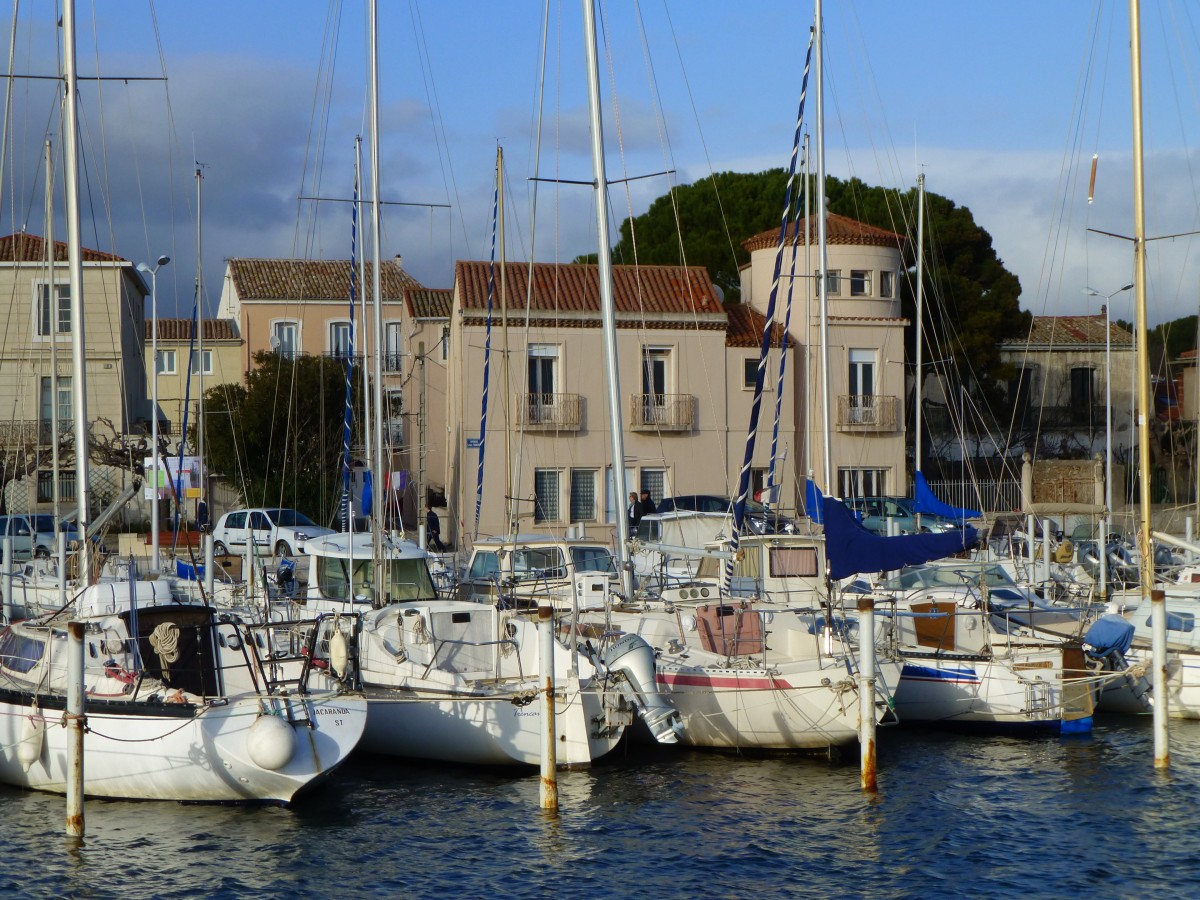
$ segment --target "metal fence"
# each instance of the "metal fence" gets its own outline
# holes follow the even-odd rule
[[[1021,509],[1021,485],[1019,480],[983,481],[938,480],[929,482],[930,489],[938,499],[952,506],[970,509],[977,509],[985,513],[1009,512]]]

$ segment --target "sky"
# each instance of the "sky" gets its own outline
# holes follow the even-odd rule
[[[353,181],[355,138],[368,132],[365,2],[208,0],[204,3],[110,1],[77,4],[85,244],[138,262],[173,257],[158,278],[160,315],[191,314],[197,272],[197,205],[206,313],[214,313],[229,257],[348,258]],[[1002,2],[842,0],[825,3],[825,142],[828,174],[906,190],[923,171],[928,189],[969,208],[1023,288],[1021,306],[1037,315],[1098,313],[1099,299],[1133,279],[1132,242],[1088,229],[1128,236],[1133,232],[1128,4],[1121,0],[1006,0]],[[592,179],[580,2],[552,3],[541,76],[545,4],[524,0],[384,0],[379,4],[381,249],[429,287],[449,288],[457,259],[489,258],[497,147],[504,148],[507,258],[569,261],[596,248]],[[813,5],[779,0],[605,0],[600,64],[613,225],[676,185],[724,171],[755,172],[788,165]],[[1151,325],[1197,312],[1200,288],[1194,237],[1166,238],[1199,229],[1198,9],[1188,0],[1144,3],[1142,19],[1149,320]],[[17,78],[5,104],[7,128],[0,230],[45,233],[42,143],[48,135],[62,148],[51,80]],[[13,74],[48,76],[57,72],[53,3],[20,3],[14,40],[8,42]],[[1112,299],[1112,316],[1133,319],[1131,291]],[[1099,154],[1094,199],[1087,202],[1092,154]],[[814,81],[805,118],[815,132]],[[56,238],[64,239],[60,177]]]

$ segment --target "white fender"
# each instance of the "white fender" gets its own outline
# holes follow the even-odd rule
[[[252,761],[261,768],[274,771],[286,765],[293,756],[295,748],[295,738],[292,726],[282,718],[270,715],[260,715],[250,728],[246,738],[247,750]]]
[[[623,675],[633,694],[632,698],[639,709],[642,718],[657,741],[661,743],[676,743],[682,732],[682,722],[679,714],[657,690],[656,668],[654,651],[644,639],[635,634],[625,634],[610,647],[604,655],[604,663],[611,673]]]
[[[34,763],[40,759],[42,754],[46,724],[43,716],[36,712],[25,717],[21,730],[18,745],[17,756],[24,770],[28,771]]]
[[[349,648],[347,639],[341,629],[336,627],[329,641],[329,660],[332,672],[335,676],[340,678],[344,676],[348,670],[349,660]]]

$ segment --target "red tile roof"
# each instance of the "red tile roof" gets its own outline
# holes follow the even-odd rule
[[[192,318],[158,318],[158,341],[189,341],[191,337]],[[240,341],[233,321],[222,319],[204,319],[203,324],[203,341]],[[144,337],[150,341],[153,336],[153,320],[145,320]]]
[[[242,301],[271,300],[330,302],[346,301],[349,297],[351,268],[351,260],[259,259],[235,258],[227,261],[235,289]],[[394,301],[402,299],[404,289],[423,287],[393,259],[381,263],[381,293],[384,300]],[[362,286],[363,295],[369,296],[372,286],[372,271],[368,264]]]
[[[428,319],[449,319],[451,314],[453,291],[449,289],[418,288],[405,290],[405,296],[409,313],[413,318]]]
[[[826,218],[826,229],[827,243],[834,245],[859,245],[893,247],[902,247],[906,239],[899,234],[860,222],[845,216],[829,213]],[[751,251],[777,247],[779,239],[779,227],[761,232],[743,241],[743,246],[747,251]],[[816,216],[801,221],[799,228],[799,239],[803,241],[805,228],[804,223],[809,222],[810,239],[815,245],[819,223]],[[786,240],[791,241],[797,229],[794,222],[789,222],[787,229]]]
[[[0,262],[45,262],[46,254],[45,239],[36,235],[25,233],[18,233],[0,237]],[[82,248],[82,259],[87,262],[129,262],[120,256],[89,249]],[[55,256],[55,262],[68,262],[67,243],[54,241]]]
[[[722,315],[724,311],[716,291],[704,267],[654,266],[613,266],[613,286],[615,307],[618,314],[652,317],[667,315]],[[533,288],[530,310],[551,313],[599,313],[599,274],[597,265],[535,263],[533,269]],[[459,261],[456,266],[455,282],[460,308],[465,312],[487,310],[489,262]],[[508,310],[526,310],[529,265],[509,263],[505,273]],[[497,269],[495,281],[494,309],[499,309],[499,273]]]
[[[766,318],[759,312],[744,304],[728,304],[725,308],[728,315],[728,323],[725,342],[727,347],[761,347],[763,331],[766,325]],[[776,347],[781,346],[783,331],[782,325],[775,323],[772,328],[771,346]]]
[[[1027,345],[1066,347],[1073,346],[1103,347],[1105,343],[1105,315],[1099,314],[1087,316],[1034,316]],[[1133,346],[1133,335],[1113,322],[1110,327],[1109,344],[1115,347],[1128,348]],[[1009,341],[1005,346],[1012,347],[1019,342]]]

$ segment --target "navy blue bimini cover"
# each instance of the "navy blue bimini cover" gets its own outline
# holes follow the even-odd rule
[[[831,579],[836,580],[855,574],[897,570],[907,565],[916,565],[935,559],[943,558],[973,547],[978,543],[978,533],[970,526],[941,533],[926,533],[888,537],[877,535],[867,530],[838,499],[825,497],[823,506],[826,549]]]
[[[1089,628],[1084,637],[1084,642],[1104,655],[1114,650],[1119,651],[1123,654],[1127,653],[1131,646],[1135,631],[1135,625],[1121,616],[1113,614],[1106,614],[1097,619]]]
[[[981,512],[973,510],[950,506],[939,499],[933,494],[923,474],[919,471],[915,473],[914,490],[914,504],[916,512],[923,514],[932,514],[961,521],[981,517]]]

